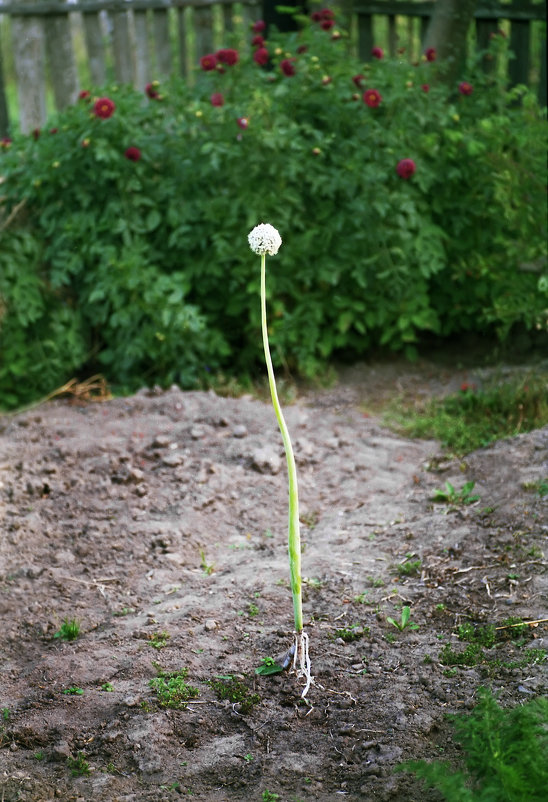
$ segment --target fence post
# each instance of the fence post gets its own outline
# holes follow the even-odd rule
[[[194,55],[196,61],[204,55],[213,51],[213,18],[211,5],[195,5],[192,10],[195,34],[195,43],[196,51]]]
[[[169,27],[169,11],[166,9],[153,9],[153,22],[156,62],[156,69],[158,73],[157,78],[166,78],[171,74],[172,68],[172,57]]]
[[[45,30],[46,48],[54,94],[56,109],[60,110],[76,101],[79,88],[78,78],[73,45],[71,25],[68,12],[45,16]]]
[[[27,133],[42,126],[46,120],[45,65],[45,49],[42,17],[18,15],[13,14],[11,26],[14,58],[17,80],[19,115],[19,126],[23,134]],[[27,0],[16,0],[16,4],[23,5]]]
[[[135,34],[135,88],[142,91],[146,88],[144,87],[156,77],[151,75],[150,66],[148,32],[148,16],[146,10],[134,10],[133,14]]]
[[[530,60],[529,62],[530,42],[530,21],[511,20],[510,46],[510,50],[515,54],[515,58],[509,62],[509,76],[511,85],[522,84],[528,84]]]
[[[368,13],[358,13],[358,55],[360,60],[367,61],[371,60],[371,53],[373,46],[373,35],[372,14]]]
[[[120,10],[116,10],[111,13],[112,27],[112,43],[114,54],[114,64],[116,81],[122,84],[133,84],[133,64],[131,43],[128,24],[129,20],[128,15],[128,11],[120,7]]]
[[[9,116],[5,91],[5,80],[3,66],[3,58],[1,46],[1,41],[0,44],[0,137],[8,137],[10,127],[9,120]]]

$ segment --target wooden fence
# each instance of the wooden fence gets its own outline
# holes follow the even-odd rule
[[[11,120],[17,118],[22,132],[28,132],[45,124],[48,106],[61,109],[75,100],[81,88],[100,87],[110,80],[143,88],[149,81],[177,73],[190,79],[199,56],[236,40],[242,48],[249,47],[249,23],[262,17],[262,4],[257,0],[120,0],[0,0],[0,136],[8,136]],[[545,39],[538,21],[546,19],[545,7],[530,0],[512,0],[508,3],[481,0],[475,15],[475,38],[480,49],[486,46],[490,34],[504,24],[509,31],[510,45],[517,58],[509,63],[510,82],[534,85],[543,104],[546,90],[546,58]],[[357,1],[348,27],[356,34],[352,41],[360,59],[369,60],[373,45],[381,45],[393,54],[398,47],[405,46],[409,57],[413,58],[414,42],[421,43],[434,2],[405,2],[401,0]]]

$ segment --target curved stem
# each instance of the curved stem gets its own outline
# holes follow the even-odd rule
[[[301,577],[301,553],[298,490],[296,466],[290,437],[281,408],[278,397],[273,367],[269,348],[266,311],[266,255],[261,254],[261,316],[263,344],[272,402],[282,437],[285,449],[288,473],[289,498],[288,544],[291,586],[293,601],[295,628],[297,634],[301,634],[303,627]]]

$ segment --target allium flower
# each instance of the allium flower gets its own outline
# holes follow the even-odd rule
[[[259,20],[253,24],[252,27],[252,31],[255,33],[262,33],[266,28],[266,24],[263,20]]]
[[[280,69],[284,75],[290,77],[295,75],[294,59],[283,59],[280,63]]]
[[[140,160],[141,156],[141,152],[140,149],[134,146],[129,146],[126,150],[124,155],[128,160],[136,162]]]
[[[425,50],[424,54],[427,61],[431,62],[435,61],[437,56],[436,49],[432,47],[430,47]]]
[[[106,119],[110,118],[113,114],[116,107],[114,103],[111,99],[104,97],[106,98],[100,98],[95,101],[93,109],[96,116],[102,119]]]
[[[157,91],[159,86],[159,81],[152,81],[154,82],[147,83],[145,87],[145,92],[147,96],[151,99],[159,99],[159,92]]]
[[[460,93],[467,96],[471,95],[473,92],[473,87],[470,83],[466,82],[461,82],[458,88]]]
[[[364,75],[363,74],[359,74],[354,76],[353,76],[352,80],[357,87],[360,88],[365,85],[366,79]]]
[[[225,48],[217,51],[215,55],[219,62],[228,66],[233,66],[238,62],[239,58],[239,54],[237,50],[230,48]]]
[[[416,163],[411,159],[407,158],[400,160],[397,166],[396,170],[399,176],[404,179],[410,179],[416,171]]]
[[[211,95],[210,99],[211,103],[213,106],[220,107],[224,105],[224,97],[222,93],[216,92]]]
[[[368,89],[363,95],[363,100],[368,107],[373,108],[378,107],[382,100],[380,93],[375,89]]]
[[[428,93],[430,89],[430,88],[429,84],[423,84],[422,86],[421,84],[421,89],[426,93]]]
[[[378,47],[373,47],[371,54],[374,58],[381,59],[384,57],[384,52],[382,48]]]
[[[269,54],[267,48],[261,47],[254,52],[253,57],[254,61],[261,66],[265,66],[269,60]]]
[[[253,37],[251,41],[251,45],[258,48],[263,47],[265,42],[264,37],[260,35],[257,35]]]
[[[248,127],[249,123],[249,119],[246,117],[242,117],[237,119],[237,124],[240,128],[245,129]]]
[[[79,100],[89,100],[90,98],[90,91],[86,90],[83,90],[79,92],[78,97]]]
[[[269,254],[270,255],[276,255],[282,243],[281,237],[276,228],[269,224],[259,224],[249,233],[248,238],[249,245],[252,251],[259,255]]]
[[[216,69],[217,65],[217,57],[213,54],[206,54],[200,58],[200,65],[203,71],[211,71]]]

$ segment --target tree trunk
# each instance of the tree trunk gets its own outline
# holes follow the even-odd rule
[[[437,0],[426,34],[424,45],[424,49],[433,48],[436,52],[436,60],[439,64],[439,76],[448,83],[452,83],[461,75],[466,56],[466,40],[469,27],[474,17],[477,0]]]

